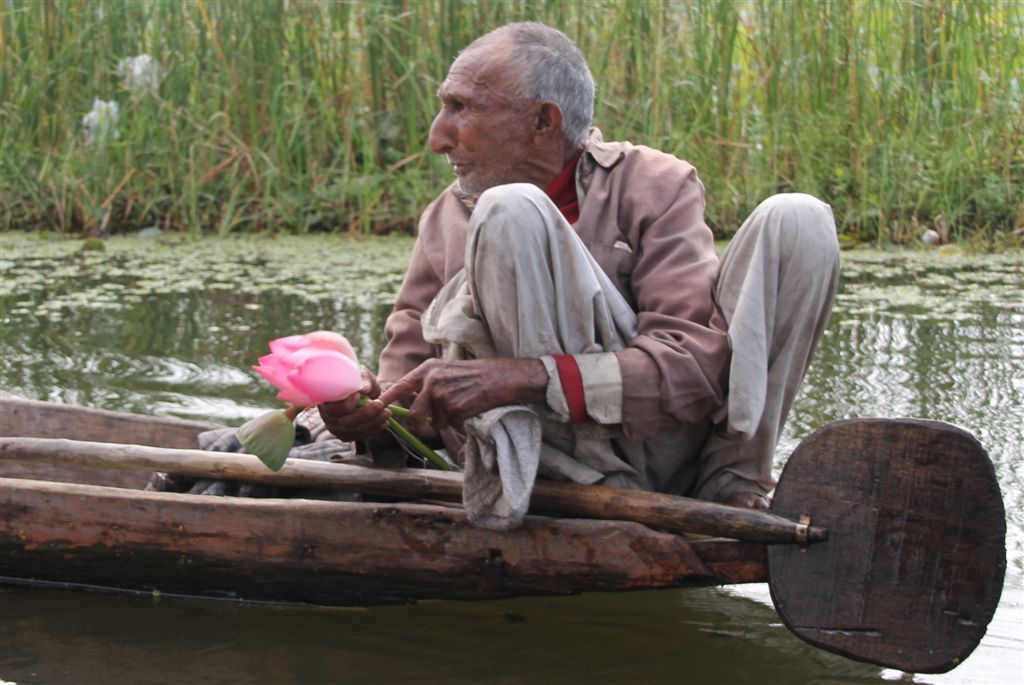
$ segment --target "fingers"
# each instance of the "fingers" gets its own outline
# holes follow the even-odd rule
[[[392,384],[380,394],[379,398],[385,405],[395,403],[420,391],[423,377],[428,367],[429,362],[427,362],[408,373],[397,381]]]
[[[354,395],[341,401],[318,405],[318,409],[327,429],[339,439],[349,441],[363,439],[380,432],[386,428],[388,419],[391,415],[385,404],[378,399],[370,401],[362,406],[357,406],[358,396]]]
[[[360,394],[365,395],[371,398],[377,398],[380,394],[380,387],[376,377],[365,365],[360,365],[360,370],[362,381],[362,386],[360,390]]]
[[[386,404],[411,396],[416,395],[409,407],[411,415],[409,422],[414,430],[426,437],[453,426],[461,431],[464,420],[496,405],[488,399],[488,389],[498,381],[488,381],[486,374],[489,365],[480,360],[466,361],[446,361],[438,359],[432,359],[425,362],[384,391],[380,398]]]
[[[444,429],[445,425],[437,421],[438,413],[432,402],[430,393],[425,390],[417,395],[410,407],[410,416],[409,421],[414,432],[425,437],[435,437],[438,430]]]
[[[414,401],[409,405],[410,415],[407,421],[413,431],[424,437],[433,437],[437,435],[437,428],[444,428],[447,424],[438,422],[439,417],[444,417],[443,407],[439,405],[434,396],[432,374],[440,367],[439,360],[428,360],[384,390],[379,399],[387,405],[412,396]]]

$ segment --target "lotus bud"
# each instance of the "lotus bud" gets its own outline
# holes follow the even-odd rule
[[[361,374],[351,346],[343,336],[332,332],[320,331],[309,334],[289,336],[269,341],[270,353],[259,358],[259,364],[252,368],[280,391],[278,398],[291,404],[309,406],[343,399],[358,391],[362,384]]]
[[[295,430],[291,423],[300,408],[344,399],[358,392],[362,386],[362,377],[353,348],[342,335],[329,331],[316,331],[302,335],[287,336],[269,341],[270,354],[262,356],[253,369],[279,390],[278,398],[293,405],[287,412],[273,412],[249,421],[235,433],[245,450],[256,455],[272,470],[277,471],[283,466],[294,440]],[[414,452],[440,469],[446,470],[450,467],[442,458],[390,416],[387,428]],[[391,405],[391,411],[399,415],[408,415],[408,410]]]

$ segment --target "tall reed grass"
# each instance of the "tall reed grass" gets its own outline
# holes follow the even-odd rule
[[[350,2],[283,0],[3,0],[0,42],[0,229],[123,230],[152,226],[197,232],[267,231],[381,231],[412,226],[419,210],[450,181],[450,170],[426,150],[426,134],[436,106],[434,93],[457,51],[480,33],[511,20],[535,19],[560,27],[582,47],[600,87],[596,121],[608,137],[653,145],[693,161],[708,189],[708,221],[721,236],[731,234],[760,198],[780,190],[810,191],[830,201],[842,230],[879,241],[900,241],[932,224],[959,237],[1006,234],[1023,226],[1024,110],[1024,4],[1013,0],[861,0],[823,3],[780,0],[664,2],[593,0],[381,0]],[[120,59],[147,52],[162,64],[165,76],[156,96],[130,94],[115,69]],[[81,120],[95,97],[120,103],[120,138],[98,147],[83,143]]]

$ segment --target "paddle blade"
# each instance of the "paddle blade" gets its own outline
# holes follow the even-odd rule
[[[988,455],[973,435],[940,421],[859,419],[831,423],[812,434],[795,450],[780,477],[771,512],[795,520],[808,513],[812,524],[828,529],[828,541],[803,548],[797,545],[774,545],[769,548],[769,583],[775,606],[786,625],[801,638],[817,646],[855,659],[910,672],[935,673],[948,671],[965,659],[979,643],[1000,599],[1005,570],[1005,516],[999,489]]]

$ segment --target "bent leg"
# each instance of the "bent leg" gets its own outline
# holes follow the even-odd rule
[[[724,501],[742,492],[768,493],[774,485],[771,470],[776,442],[829,317],[839,278],[839,251],[831,208],[813,196],[798,193],[775,195],[762,202],[744,223],[724,254],[715,293],[728,324],[728,333],[732,349],[729,389],[723,409],[715,418],[715,428],[703,450],[695,494],[702,499]]]
[[[481,195],[471,218],[463,273],[444,287],[421,319],[426,340],[444,345],[446,358],[489,357],[539,358],[559,354],[609,357],[618,383],[617,359],[608,351],[622,348],[636,332],[636,316],[555,206],[538,187],[528,184],[511,184],[490,189]],[[467,515],[478,526],[504,528],[517,525],[526,511],[536,473],[588,484],[620,474],[638,483],[637,472],[617,456],[606,432],[597,437],[581,437],[572,426],[552,421],[547,410],[517,405],[498,407],[466,421],[463,452],[466,467],[463,494]]]
[[[545,446],[540,465],[546,476],[587,483],[597,482],[624,487],[648,487],[638,449],[616,452],[609,439],[621,437],[621,415],[610,408],[620,408],[621,374],[614,351],[621,349],[636,335],[637,316],[551,200],[536,185],[514,184],[492,188],[482,195],[473,215],[466,250],[466,277],[473,294],[474,306],[486,323],[497,356],[544,359],[550,377],[546,410],[541,413]],[[588,416],[596,423],[569,424],[567,403],[551,355],[573,355],[579,365]]]
[[[489,189],[480,198],[472,216],[465,260],[465,274],[475,307],[491,335],[496,356],[536,358],[552,354],[581,354],[621,349],[635,332],[635,315],[590,254],[583,243],[543,191],[531,184],[510,184]]]

